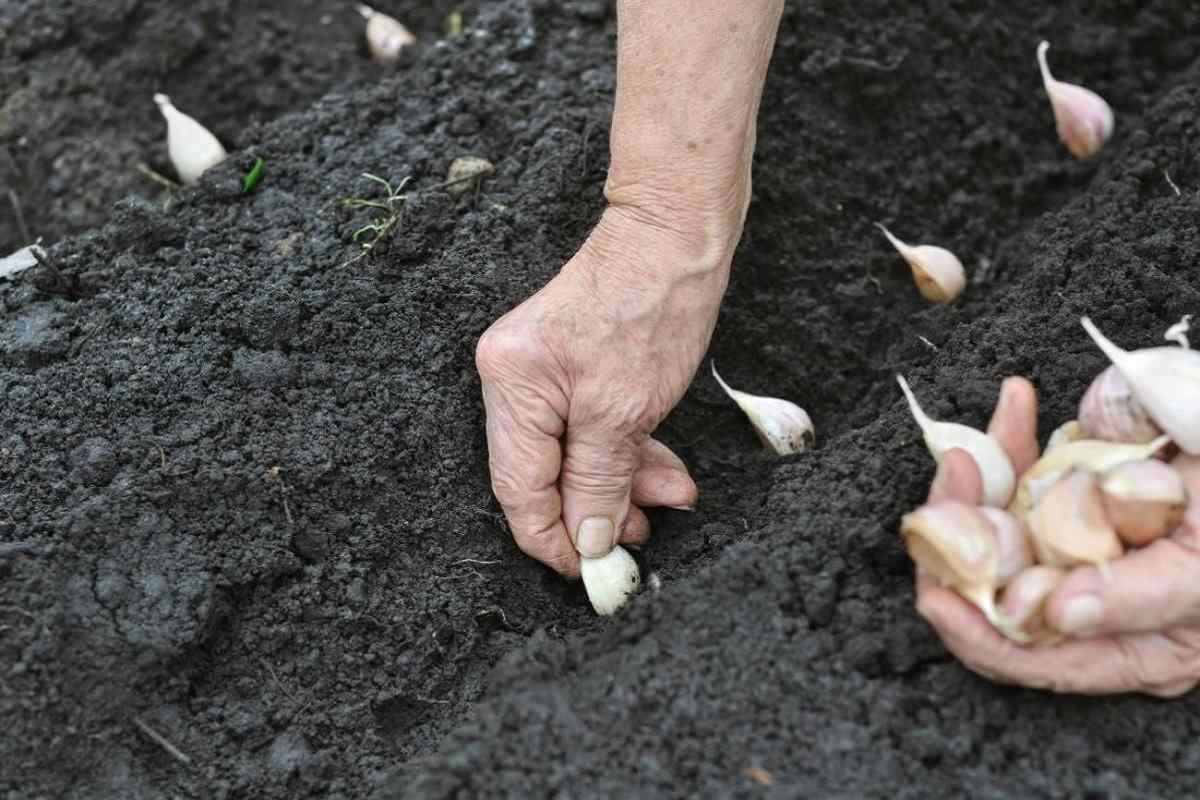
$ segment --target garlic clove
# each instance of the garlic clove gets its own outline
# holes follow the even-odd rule
[[[1132,546],[1143,546],[1173,530],[1182,520],[1189,498],[1183,477],[1170,465],[1154,459],[1123,463],[1105,472],[1100,483],[1108,516],[1123,542]]]
[[[978,509],[993,526],[997,548],[997,558],[996,587],[1001,588],[1007,584],[1019,573],[1034,563],[1034,555],[1030,539],[1024,524],[1014,516],[1000,509],[984,506]]]
[[[1169,443],[1169,438],[1164,435],[1150,442],[1142,444],[1116,443],[1092,439],[1084,439],[1062,444],[1044,453],[1038,461],[1023,474],[1017,484],[1015,495],[1007,510],[1023,520],[1045,491],[1067,472],[1074,469],[1096,472],[1103,472],[1121,463],[1150,458]]]
[[[1184,451],[1193,454],[1200,454],[1200,415],[1196,412],[1200,405],[1200,351],[1171,347],[1160,347],[1131,351],[1123,350],[1106,338],[1088,318],[1084,316],[1080,323],[1121,373],[1134,395],[1157,425]]]
[[[483,158],[475,156],[465,156],[454,159],[448,170],[445,184],[447,192],[455,196],[461,195],[476,188],[484,177],[492,175],[495,171],[494,165],[489,161]]]
[[[1011,629],[1024,635],[1023,641],[1041,641],[1058,636],[1049,627],[1044,615],[1046,602],[1068,574],[1065,570],[1047,565],[1033,565],[1016,575],[1007,586],[1001,596],[998,611],[1011,625]]]
[[[904,377],[897,374],[897,379],[906,398],[911,412],[922,431],[925,444],[936,462],[940,463],[946,452],[955,448],[963,449],[971,455],[980,470],[983,481],[983,503],[989,506],[1004,507],[1012,494],[1016,479],[1010,460],[994,437],[965,425],[933,420],[923,411]]]
[[[1113,111],[1107,102],[1094,92],[1081,86],[1056,80],[1050,73],[1046,57],[1050,44],[1044,40],[1038,45],[1037,58],[1045,89],[1050,100],[1059,136],[1071,154],[1077,158],[1086,159],[1098,153],[1111,135],[1114,125]]]
[[[796,404],[780,399],[757,396],[733,389],[717,373],[714,361],[711,365],[712,374],[726,394],[733,399],[747,416],[763,444],[781,456],[801,452],[812,447],[815,441],[814,427],[808,414]]]
[[[1045,448],[1045,452],[1049,452],[1064,444],[1081,440],[1087,437],[1081,424],[1078,420],[1071,420],[1063,424],[1053,431],[1048,440]]]
[[[920,569],[977,606],[994,626],[1003,630],[1012,628],[999,613],[994,602],[999,555],[994,527],[978,508],[955,500],[944,500],[924,505],[902,517],[901,530],[909,555]]]
[[[226,156],[226,151],[214,135],[193,118],[177,109],[165,94],[157,93],[153,97],[167,123],[168,154],[179,177],[184,184],[194,184],[205,171],[223,160]]]
[[[910,246],[895,237],[885,226],[877,222],[876,225],[909,265],[919,292],[925,298],[933,302],[947,303],[955,299],[965,288],[966,280],[965,271],[961,262],[953,253],[943,248],[930,245]]]
[[[638,590],[640,581],[640,571],[636,562],[626,549],[618,545],[604,556],[597,558],[589,558],[581,557],[580,564],[581,575],[589,600],[597,614],[604,616],[611,615],[627,603],[630,596]]]
[[[1121,556],[1124,551],[1119,538],[1107,515],[1097,476],[1085,470],[1071,470],[1049,488],[1033,508],[1028,516],[1028,524],[1035,552],[1039,563],[1063,568],[1089,564],[1103,568],[1108,562]]]
[[[1080,426],[1087,438],[1126,443],[1147,443],[1160,436],[1162,432],[1136,397],[1116,366],[1108,366],[1091,384],[1081,400],[1078,413]]]
[[[408,28],[391,16],[381,13],[366,5],[360,4],[356,6],[360,15],[367,20],[365,36],[370,55],[378,63],[394,63],[399,57],[400,52],[404,47],[415,43],[417,39]]]

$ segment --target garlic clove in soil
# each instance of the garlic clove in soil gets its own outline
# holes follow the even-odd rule
[[[625,605],[629,598],[638,590],[640,582],[640,570],[634,558],[622,546],[616,545],[607,555],[597,558],[581,557],[580,564],[581,577],[590,602],[597,614],[606,616],[612,614]]]
[[[445,185],[447,192],[454,196],[461,195],[476,188],[484,177],[492,175],[495,171],[494,165],[488,160],[475,156],[466,156],[454,159],[448,170]]]
[[[1059,136],[1071,154],[1080,159],[1090,158],[1099,152],[1112,133],[1114,125],[1114,114],[1108,103],[1096,93],[1081,86],[1057,80],[1051,75],[1045,55],[1050,46],[1045,40],[1038,45],[1037,58],[1045,89],[1050,100]]]
[[[919,292],[925,298],[933,302],[948,303],[955,299],[965,288],[966,280],[965,270],[960,260],[950,251],[940,247],[929,245],[910,246],[897,238],[884,226],[877,221],[876,225],[909,265]]]
[[[1023,474],[1017,484],[1015,495],[1007,510],[1020,519],[1025,519],[1031,509],[1039,500],[1046,490],[1068,471],[1077,469],[1094,472],[1103,472],[1122,463],[1150,458],[1169,443],[1169,438],[1164,435],[1150,442],[1142,444],[1116,443],[1092,439],[1086,439],[1069,442],[1047,450],[1038,461]]]
[[[904,377],[897,374],[897,379],[908,403],[911,412],[922,431],[925,444],[936,462],[940,463],[946,452],[955,448],[963,449],[971,455],[980,470],[983,481],[983,503],[988,506],[1003,507],[1010,501],[1016,479],[1010,460],[994,437],[965,425],[933,420],[923,411]]]
[[[1159,460],[1149,459],[1121,464],[1103,474],[1100,484],[1108,516],[1123,542],[1132,546],[1143,546],[1173,530],[1181,522],[1188,503],[1188,493],[1182,476],[1171,466]]]
[[[398,59],[402,48],[415,43],[417,39],[408,28],[391,16],[382,13],[364,4],[360,4],[355,8],[366,21],[365,36],[369,53],[377,63],[392,63]]]
[[[1047,565],[1033,565],[1019,573],[1004,589],[999,602],[999,613],[1012,624],[1010,629],[1002,631],[1008,635],[1015,631],[1024,636],[1018,641],[1045,641],[1058,636],[1048,625],[1044,615],[1046,602],[1068,574],[1065,570]]]
[[[177,173],[183,184],[194,184],[205,171],[226,158],[226,151],[214,135],[192,117],[179,111],[165,94],[157,93],[153,97],[167,123],[168,154]]]
[[[978,508],[955,500],[945,500],[925,505],[903,516],[901,526],[907,552],[920,570],[933,577],[942,585],[952,588],[979,608],[986,618],[996,627],[1001,630],[1012,628],[1000,615],[995,605],[996,581],[999,557],[994,526]]]
[[[726,394],[735,401],[749,419],[763,444],[781,456],[801,452],[812,447],[815,441],[814,427],[808,414],[796,404],[780,399],[753,395],[733,389],[718,375],[714,361],[711,365],[712,374]]]
[[[978,509],[993,526],[997,548],[997,560],[996,587],[1001,588],[1008,584],[1016,575],[1034,563],[1034,556],[1031,542],[1025,525],[1014,516],[1000,509],[981,505]]]
[[[1078,413],[1079,425],[1087,438],[1126,443],[1145,443],[1157,438],[1162,432],[1136,397],[1116,366],[1108,366],[1091,384],[1081,400]]]
[[[1083,317],[1080,323],[1118,369],[1135,396],[1157,425],[1184,451],[1196,455],[1200,454],[1200,376],[1200,352],[1174,347],[1160,347],[1131,351],[1121,349],[1103,335],[1090,319]]]
[[[1048,440],[1045,449],[1047,453],[1062,445],[1081,440],[1087,437],[1081,424],[1078,420],[1071,420],[1063,424],[1053,431]]]
[[[1030,512],[1028,523],[1035,552],[1039,563],[1064,568],[1091,564],[1102,568],[1110,561],[1120,557],[1125,551],[1107,514],[1104,501],[1096,474],[1082,470],[1073,470],[1062,477],[1047,490]]]

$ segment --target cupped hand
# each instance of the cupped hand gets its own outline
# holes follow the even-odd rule
[[[1055,644],[1030,647],[1014,643],[997,632],[974,606],[925,575],[917,578],[917,611],[933,626],[948,649],[970,669],[991,680],[1066,693],[1099,694],[1137,692],[1171,698],[1189,691],[1200,682],[1200,491],[1194,491],[1183,523],[1172,535],[1111,562],[1107,578],[1092,566],[1074,569],[1047,602],[1046,617],[1051,626],[1072,637]],[[988,430],[999,439],[1019,475],[1036,460],[1036,397],[1032,385],[1022,378],[1007,378]],[[930,491],[929,501],[951,498],[970,503],[981,502],[981,479],[977,465],[965,451],[953,450],[944,457]]]
[[[662,506],[690,509],[697,501],[697,488],[681,459],[649,435],[682,397],[707,347],[728,278],[729,262],[740,228],[715,247],[712,239],[692,241],[683,227],[666,225],[624,209],[610,206],[582,248],[543,289],[493,324],[477,344],[476,361],[482,382],[492,486],[521,550],[566,575],[578,575],[579,555],[603,556],[618,542],[639,544],[649,537],[649,523],[641,507]]]

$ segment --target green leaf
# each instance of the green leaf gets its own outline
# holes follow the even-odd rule
[[[251,169],[243,176],[242,183],[242,189],[243,193],[248,193],[254,190],[260,181],[263,174],[265,163],[262,158],[257,158],[255,163]]]

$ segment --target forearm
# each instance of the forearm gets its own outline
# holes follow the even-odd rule
[[[784,0],[618,0],[617,93],[611,138],[612,160],[605,194],[615,211],[651,217],[650,222],[666,227],[685,226],[707,243],[718,261],[716,250],[731,250],[740,233],[750,193],[750,172],[758,107]]]

